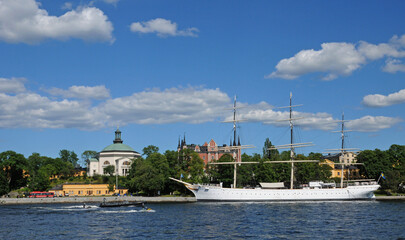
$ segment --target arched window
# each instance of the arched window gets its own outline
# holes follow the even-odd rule
[[[124,160],[123,165],[130,165],[130,162],[129,161],[125,161]]]
[[[110,165],[110,162],[109,161],[105,161],[104,164],[105,165]]]

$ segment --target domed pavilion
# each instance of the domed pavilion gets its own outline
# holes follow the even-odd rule
[[[129,172],[129,170],[133,160],[141,156],[141,155],[128,145],[124,144],[121,138],[121,132],[118,128],[115,132],[115,138],[112,144],[106,147],[100,152],[98,153],[96,158],[89,159],[88,172],[88,176],[101,175],[105,175],[104,169],[110,165],[114,166],[114,172],[120,176],[126,176]]]

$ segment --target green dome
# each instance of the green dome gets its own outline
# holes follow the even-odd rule
[[[106,147],[101,151],[104,152],[111,152],[115,151],[120,152],[135,152],[135,150],[129,146],[125,144],[119,143],[115,143]]]

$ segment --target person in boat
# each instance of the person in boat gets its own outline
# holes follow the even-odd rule
[[[84,202],[83,204],[83,208],[86,208],[86,204]]]

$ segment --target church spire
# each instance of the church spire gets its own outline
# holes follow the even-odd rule
[[[121,143],[122,145],[123,141],[121,139],[121,132],[117,126],[117,130],[115,132],[115,140],[112,142],[115,144]]]

